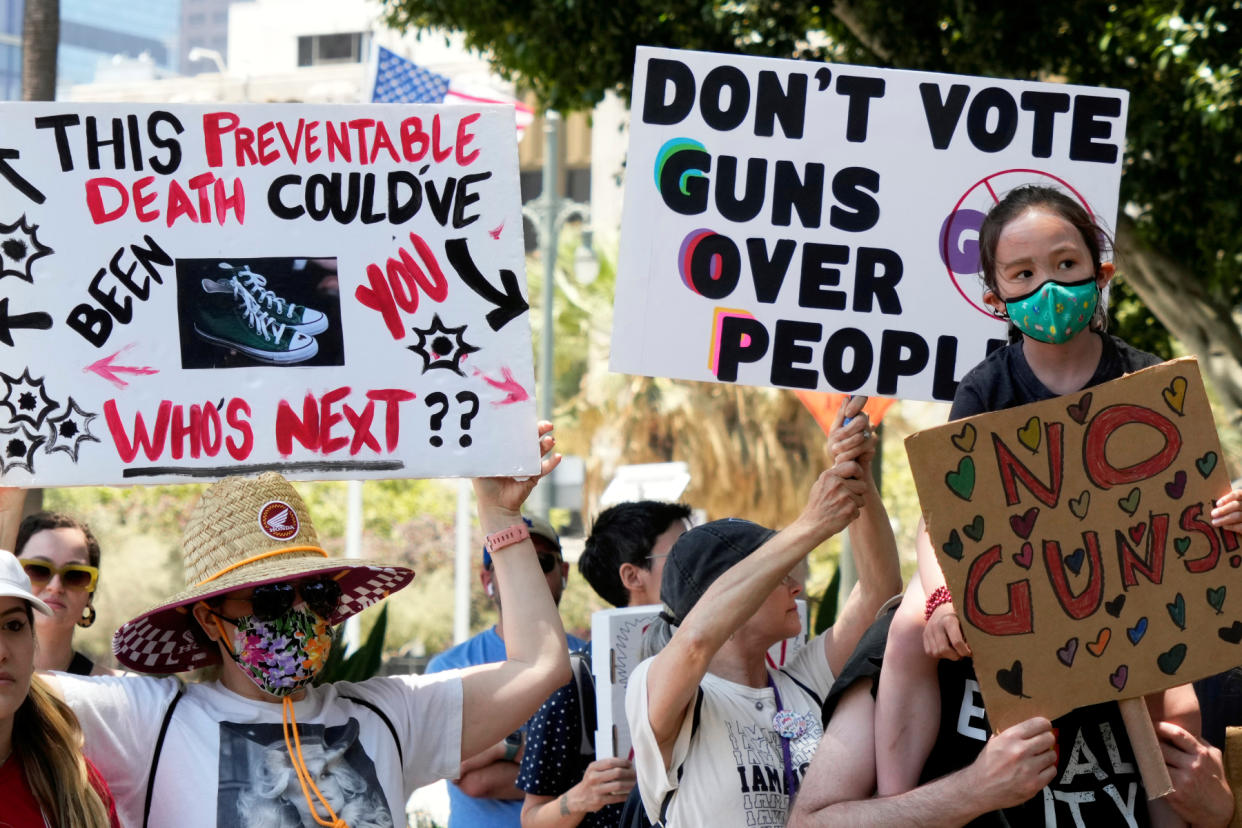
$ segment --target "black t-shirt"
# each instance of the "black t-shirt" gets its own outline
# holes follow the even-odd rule
[[[1025,357],[1022,341],[995,350],[966,374],[958,385],[950,415],[950,421],[982,413],[1002,410],[1057,396],[1036,377]],[[1115,337],[1101,333],[1103,348],[1097,369],[1084,389],[1160,363],[1160,357],[1133,348]]]
[[[1078,708],[1052,721],[1057,735],[1058,764],[1054,780],[1034,797],[1018,807],[990,813],[969,823],[969,828],[1003,828],[1007,826],[1118,826],[1150,826],[1145,790],[1118,706],[1113,702]],[[920,785],[966,766],[978,756],[991,732],[971,660],[940,661],[941,721],[936,742],[923,770]]]
[[[1117,828],[1150,825],[1145,793],[1129,739],[1115,702],[1076,709],[1052,721],[1058,737],[1058,767],[1053,781],[1034,797],[1016,808],[988,813],[969,823],[968,828],[1015,828],[1019,826],[1054,826],[1058,828]],[[940,661],[939,670],[941,719],[935,744],[920,777],[920,785],[969,765],[980,754],[991,732],[970,658],[959,661]],[[877,677],[882,671],[886,637],[893,613],[886,613],[868,629],[831,689],[824,707],[825,728],[842,693],[858,680]],[[929,824],[934,824],[934,815],[929,815]]]

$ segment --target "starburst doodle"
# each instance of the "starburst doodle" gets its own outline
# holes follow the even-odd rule
[[[15,469],[23,469],[33,474],[33,463],[35,452],[48,440],[44,435],[30,433],[24,426],[15,426],[10,428],[0,428],[0,473],[6,474]]]
[[[461,362],[469,354],[480,350],[463,339],[467,325],[452,328],[445,326],[437,313],[427,329],[412,328],[412,332],[418,337],[417,344],[406,347],[423,358],[423,373],[433,369],[448,369],[464,377]]]
[[[11,422],[28,424],[37,430],[41,429],[45,418],[60,405],[48,397],[42,377],[36,380],[30,376],[30,372],[27,367],[18,379],[0,371],[0,377],[6,388],[6,392],[0,400],[0,407],[9,410]]]
[[[89,432],[89,423],[99,415],[84,411],[71,396],[67,403],[65,413],[48,419],[51,429],[51,438],[46,447],[46,452],[63,451],[70,455],[74,463],[77,463],[79,448],[83,442],[102,442]]]
[[[0,277],[14,276],[33,284],[32,264],[37,260],[54,252],[53,249],[41,243],[37,236],[38,225],[30,225],[23,214],[18,221],[12,224],[0,224]]]

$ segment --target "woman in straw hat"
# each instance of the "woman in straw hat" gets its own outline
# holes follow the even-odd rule
[[[664,649],[632,670],[626,691],[626,712],[632,739],[639,792],[649,820],[674,828],[705,826],[781,825],[822,732],[819,719],[820,703],[884,600],[900,592],[901,578],[894,537],[870,469],[876,445],[858,399],[839,410],[828,444],[836,463],[815,481],[800,516],[780,533],[742,519],[717,520],[691,529],[678,538],[667,556],[661,582],[662,620],[676,628]],[[832,627],[805,645],[778,670],[767,667],[768,648],[800,632],[801,622],[795,600],[802,588],[792,572],[813,549],[849,525],[859,580]]]
[[[118,825],[112,798],[97,771],[82,756],[82,732],[72,711],[34,673],[35,654],[34,612],[51,617],[52,609],[33,594],[31,584],[17,559],[8,551],[0,549],[0,804],[0,824],[17,828],[42,828],[48,824],[60,828],[105,828]]]
[[[231,828],[256,824],[344,827],[405,825],[404,806],[412,789],[455,774],[462,761],[514,731],[569,675],[565,636],[519,510],[538,479],[487,478],[474,480],[482,527],[497,570],[512,638],[507,661],[429,676],[395,676],[311,686],[331,644],[330,628],[409,584],[413,571],[381,562],[331,559],[320,546],[303,500],[281,476],[269,472],[256,478],[229,478],[206,489],[182,536],[187,589],[123,625],[114,635],[113,648],[120,663],[142,673],[175,673],[219,661],[219,679],[184,686],[177,678],[56,676],[61,692],[82,720],[88,751],[112,786],[125,825]],[[550,424],[540,424],[543,475],[556,466]]]

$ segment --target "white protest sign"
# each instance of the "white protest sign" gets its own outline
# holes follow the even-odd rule
[[[428,477],[536,473],[533,378],[512,108],[498,106],[106,105],[0,103],[0,477],[5,485],[36,486],[182,481],[274,469],[296,478]]]
[[[1082,201],[1107,227],[1115,224],[1128,99],[1125,91],[642,47],[637,51],[611,363],[613,371],[674,378],[951,401],[957,379],[986,355],[991,340],[1004,340],[1006,328],[984,307],[978,261],[978,228],[988,208],[1014,186],[1033,182],[1057,187]]]
[[[597,760],[608,757],[632,758],[632,742],[625,709],[625,694],[631,672],[641,661],[642,640],[647,628],[660,612],[660,605],[645,605],[598,611],[592,614],[592,671],[596,684],[596,723],[595,743]],[[808,640],[809,620],[806,600],[799,598],[796,602],[803,629],[798,635],[772,645],[766,655],[768,666],[775,670],[789,661]]]

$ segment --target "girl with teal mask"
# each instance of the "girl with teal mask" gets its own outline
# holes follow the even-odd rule
[[[1009,192],[992,208],[979,231],[980,266],[984,283],[983,300],[997,317],[1010,321],[1010,344],[993,352],[960,381],[949,418],[954,420],[1073,393],[1162,361],[1106,333],[1107,316],[1104,292],[1114,274],[1114,265],[1104,259],[1109,238],[1081,202],[1057,189],[1028,185]],[[939,659],[963,659],[971,654],[926,532],[920,530],[918,542],[919,570],[893,620],[888,635],[875,711],[877,794],[890,797],[915,788],[936,740],[941,718],[941,686],[937,669]],[[1152,718],[1160,723],[1166,754],[1185,753],[1185,744],[1198,744],[1198,704],[1192,688],[1186,685],[1147,697]],[[1049,724],[1029,741],[1045,785],[1062,776],[1073,744],[1057,743],[1062,731],[1072,738],[1076,728],[1068,716]],[[1221,497],[1211,515],[1213,525],[1237,531],[1242,529],[1242,493],[1235,491]],[[1034,813],[1042,825],[1045,804],[1057,798],[1048,790],[1006,812],[1012,824],[1026,824]],[[1150,806],[1151,817],[1170,808],[1196,824],[1186,802],[1168,800]],[[1090,707],[1073,713],[1087,721],[1104,720],[1109,711]],[[1049,824],[1069,824],[1067,816],[1059,813]],[[1201,803],[1224,798],[1204,796]]]

